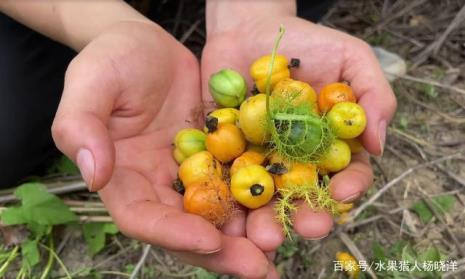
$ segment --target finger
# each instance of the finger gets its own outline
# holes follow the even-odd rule
[[[197,253],[211,253],[221,249],[221,233],[211,224],[199,216],[182,212],[180,209],[161,203],[148,180],[140,174],[131,170],[117,167],[115,170],[112,178],[109,184],[102,190],[99,193],[102,199],[118,227],[124,234],[142,241],[163,247],[168,249],[182,251],[191,251]]]
[[[266,252],[265,254],[270,262],[273,262],[276,256],[276,251],[271,251],[273,252]]]
[[[333,219],[331,215],[327,212],[323,211],[316,211],[310,208],[307,204],[302,201],[297,201],[298,208],[296,212],[293,217],[294,227],[294,231],[305,239],[310,240],[318,240],[323,238],[327,236],[331,230],[333,226]]]
[[[201,255],[190,253],[175,252],[174,254],[183,261],[196,266],[200,266],[217,273],[234,275],[243,278],[265,278],[269,271],[270,270],[269,263],[266,257],[252,242],[245,238],[239,237],[233,237],[224,235],[222,239],[223,247],[219,252],[207,255]]]
[[[114,76],[109,70],[102,71],[109,68],[96,60],[92,63],[81,63],[82,59],[78,57],[69,66],[66,74],[64,90],[52,127],[52,134],[57,147],[77,164],[86,183],[91,191],[96,191],[108,182],[111,176],[114,162],[114,147],[106,125],[112,110],[114,100],[119,89]]]
[[[235,210],[234,211],[230,219],[225,223],[221,229],[221,231],[225,234],[230,236],[245,237],[246,233],[246,213],[244,209],[243,208],[239,208]]]
[[[369,162],[369,158],[367,152],[360,152],[362,153],[352,155],[352,161],[348,167],[342,171],[334,175],[331,179],[329,187],[332,198],[342,202],[349,203],[359,198],[373,183],[373,173]]]
[[[355,93],[358,98],[358,103],[365,109],[367,120],[367,125],[365,130],[361,137],[363,143],[366,150],[375,155],[382,155],[385,142],[387,125],[391,120],[395,112],[397,104],[394,94],[370,46],[362,41],[357,41],[352,44],[352,50],[346,52],[345,69],[342,75],[343,79],[350,81]]]
[[[276,218],[276,214],[274,208],[274,203],[272,202],[260,208],[250,211],[247,220],[247,227],[246,225],[248,239],[249,239],[263,251],[268,252],[276,250],[284,241],[284,237],[282,225],[277,222]]]
[[[266,276],[266,279],[277,279],[281,278],[281,276],[277,270],[271,259],[269,262],[269,270]]]

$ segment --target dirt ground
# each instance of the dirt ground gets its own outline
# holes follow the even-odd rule
[[[387,143],[383,157],[371,158],[376,177],[374,185],[350,213],[356,220],[337,226],[328,237],[319,241],[302,241],[286,242],[278,251],[275,262],[283,278],[349,278],[343,273],[334,271],[337,251],[346,251],[369,263],[373,262],[383,254],[391,254],[390,259],[399,261],[412,254],[419,256],[430,247],[436,247],[442,258],[457,261],[457,269],[438,274],[383,273],[363,274],[363,278],[465,278],[465,157],[465,0],[407,0],[344,0],[335,5],[323,19],[322,24],[347,32],[365,40],[374,46],[380,46],[401,56],[406,60],[408,68],[407,75],[396,80],[392,85],[398,100],[398,111],[388,131]],[[69,229],[63,233],[68,237],[59,254],[70,271],[86,267],[91,270],[79,278],[127,278],[141,257],[144,245],[119,235],[111,237],[103,251],[93,259],[86,253],[81,233]],[[205,39],[203,1],[180,1],[181,5],[170,1],[161,1],[157,10],[162,25],[199,56]],[[159,248],[153,246],[145,259],[140,278],[229,278],[208,273],[198,268],[183,265]],[[137,1],[137,7],[144,11],[149,1]],[[74,198],[95,198],[95,196],[73,195]]]

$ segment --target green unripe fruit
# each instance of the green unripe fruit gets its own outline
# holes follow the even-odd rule
[[[211,76],[209,82],[209,89],[212,96],[214,100],[219,106],[232,108],[237,107],[244,101],[246,95],[247,89],[247,85],[245,79],[237,72],[233,70],[229,69],[223,69],[216,73]]]
[[[174,158],[179,164],[186,159],[191,156],[198,152],[206,150],[205,142],[206,138],[206,134],[197,129],[187,128],[181,130],[176,134],[174,142],[175,148],[173,154]]]

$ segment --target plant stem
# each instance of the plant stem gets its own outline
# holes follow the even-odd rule
[[[26,269],[28,269],[25,264],[25,262],[24,260],[20,270],[19,271],[17,277],[16,275],[16,279],[21,279],[25,278],[27,272]]]
[[[301,115],[282,113],[277,113],[274,115],[274,119],[277,120],[299,121],[303,121],[310,122],[314,124],[320,124],[321,122],[321,120],[313,116],[309,115]]]
[[[49,251],[49,262],[51,257],[52,258],[52,262],[51,263],[53,263],[53,258],[55,259],[63,270],[66,276],[66,278],[71,279],[72,279],[72,277],[64,264],[58,256],[54,251],[54,244],[53,239],[50,235],[50,238],[49,247],[46,246],[41,244],[42,247]],[[52,266],[50,263],[50,265],[49,270]],[[48,265],[47,266],[48,268]]]
[[[284,26],[280,25],[278,36],[276,39],[275,44],[272,50],[271,58],[270,63],[268,70],[266,82],[266,90],[265,88],[266,96],[266,107],[267,115],[271,120],[271,114],[269,101],[270,97],[271,77],[272,75],[277,49],[282,38],[284,34],[285,30]]]
[[[0,277],[4,277],[3,276],[7,271],[8,268],[12,261],[17,257],[18,253],[19,246],[15,246],[15,247],[10,253],[7,259],[4,264],[0,267]]]
[[[43,271],[41,277],[40,275],[40,279],[44,279],[49,277],[48,276],[53,265],[54,256],[53,255],[51,251],[51,249],[53,249],[54,243],[53,244],[53,239],[51,235],[49,235],[49,245],[51,248],[49,248],[41,244],[42,247],[46,248],[49,252],[49,254],[47,264]]]

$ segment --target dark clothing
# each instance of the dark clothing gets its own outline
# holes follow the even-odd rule
[[[0,147],[0,187],[13,186],[26,177],[33,174],[40,174],[59,153],[52,140],[50,128],[63,90],[64,76],[67,66],[76,53],[67,47],[55,42],[0,13]],[[303,0],[298,2],[298,15],[316,22],[326,11],[334,1],[325,1]],[[155,15],[153,10],[148,14]]]
[[[35,174],[59,154],[55,147],[51,137],[50,127],[59,102],[63,86],[65,69],[75,53],[68,48],[18,23],[4,15],[0,14],[0,143],[0,186],[13,186],[21,179],[31,174]]]

